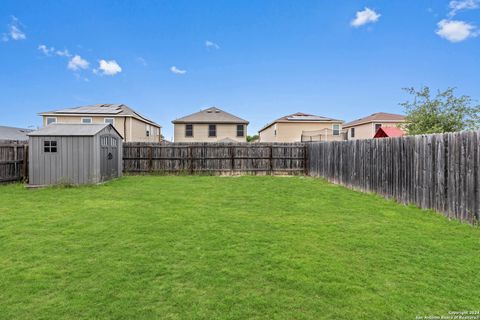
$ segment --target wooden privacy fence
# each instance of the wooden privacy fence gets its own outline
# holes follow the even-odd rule
[[[268,144],[260,143],[200,143],[190,144],[184,143],[162,144],[136,143],[124,143],[123,148],[124,172],[173,172],[196,173],[206,172],[213,173],[242,173],[269,174],[303,174],[305,170],[306,158],[305,145],[301,143]]]
[[[323,177],[332,182],[363,191],[374,192],[406,204],[415,204],[422,208],[436,210],[443,213],[448,217],[470,222],[474,222],[480,220],[480,132],[464,132],[458,133],[412,136],[412,137],[359,140],[308,144],[308,171],[310,175]]]
[[[28,146],[27,142],[20,141],[0,140],[0,183],[5,182],[18,181],[27,179],[28,175]]]

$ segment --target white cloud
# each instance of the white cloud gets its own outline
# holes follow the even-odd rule
[[[452,17],[456,15],[458,11],[467,10],[471,10],[480,8],[480,0],[453,0],[449,2],[449,8],[452,10],[449,12],[449,16]]]
[[[451,42],[460,42],[466,40],[467,38],[474,37],[478,36],[479,34],[476,27],[470,24],[463,21],[451,20],[444,19],[437,23],[438,28],[436,34],[443,38],[444,38]]]
[[[62,57],[71,57],[72,55],[67,49],[61,50],[57,50],[53,47],[49,47],[43,44],[41,44],[38,46],[38,50],[40,50],[44,55],[49,56],[56,55]]]
[[[107,61],[103,59],[99,61],[99,70],[101,70],[102,74],[112,76],[122,71],[122,69],[118,63],[115,60],[111,60]],[[94,70],[94,73],[98,73],[98,70]]]
[[[211,41],[207,40],[205,43],[205,46],[208,48],[216,49],[220,49],[220,46],[217,44]]]
[[[38,50],[39,50],[44,54],[48,56],[50,56],[55,49],[52,47],[50,47],[50,48],[43,44],[42,44],[38,46]]]
[[[181,75],[186,74],[186,72],[188,71],[179,69],[175,66],[172,66],[170,69],[170,70],[172,73]]]
[[[72,56],[68,50],[66,49],[65,48],[62,52],[61,50],[57,50],[56,49],[55,54],[62,57],[70,57]]]
[[[68,69],[72,70],[73,71],[77,71],[81,69],[87,69],[89,66],[89,62],[82,58],[78,55],[75,55],[68,63]]]
[[[19,20],[19,19],[14,16],[11,17],[11,22],[8,26],[8,32],[3,34],[2,35],[2,41],[6,42],[10,40],[10,39],[15,40],[22,40],[26,39],[26,35],[24,31],[22,30],[23,26],[23,25]]]
[[[364,25],[368,23],[373,23],[377,22],[381,15],[376,12],[373,10],[366,7],[363,11],[360,11],[356,12],[356,17],[351,22],[351,26],[355,27],[359,27]]]
[[[145,67],[148,65],[146,60],[145,59],[141,57],[137,57],[136,60],[136,61]]]

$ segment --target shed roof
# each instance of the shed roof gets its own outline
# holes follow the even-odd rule
[[[210,108],[182,117],[172,121],[173,124],[182,123],[225,123],[248,124],[248,121],[231,114],[220,109],[216,107],[210,107]]]
[[[404,122],[405,120],[405,116],[403,115],[388,113],[382,112],[378,112],[362,118],[343,124],[344,128],[372,122]]]
[[[0,140],[15,140],[19,141],[28,140],[28,138],[27,134],[33,130],[27,129],[4,126],[0,126]]]
[[[51,124],[45,127],[38,130],[32,132],[27,135],[30,136],[94,136],[105,128],[109,126],[121,137],[123,138],[114,127],[110,124],[71,124],[57,123],[55,124]]]
[[[374,138],[391,137],[401,137],[405,135],[405,132],[401,129],[397,127],[380,127],[377,131],[374,137]]]
[[[85,115],[112,116],[130,116],[138,119],[153,125],[160,127],[161,126],[151,120],[146,118],[124,104],[97,104],[95,105],[91,105],[68,108],[39,113],[39,115],[45,116],[52,115]]]
[[[259,132],[260,132],[264,130],[272,125],[276,123],[285,123],[294,122],[292,123],[301,122],[317,122],[321,123],[328,122],[332,122],[343,123],[343,120],[335,119],[327,117],[298,112],[293,114],[284,116],[273,121],[269,123],[260,129]]]

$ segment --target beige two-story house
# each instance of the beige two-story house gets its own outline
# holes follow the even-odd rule
[[[347,136],[349,140],[360,139],[372,139],[380,127],[401,127],[405,122],[405,116],[397,114],[378,112],[363,118],[358,119],[344,124],[343,127],[347,132]]]
[[[144,117],[126,105],[122,104],[99,104],[97,105],[83,106],[39,113],[43,118],[43,127],[53,123],[81,123],[85,124],[94,123],[107,123],[112,124],[115,128],[124,138],[125,142],[161,142],[161,126],[151,120]]]
[[[246,142],[247,128],[249,122],[243,119],[215,107],[211,107],[172,121],[174,125],[174,142]]]
[[[342,129],[343,120],[314,115],[299,112],[294,114],[288,115],[275,120],[259,130],[259,142],[300,142],[323,141],[332,141],[345,140],[345,135]]]

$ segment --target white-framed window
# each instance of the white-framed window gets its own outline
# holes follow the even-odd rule
[[[82,124],[91,124],[92,122],[92,118],[82,118],[81,121]]]
[[[209,124],[208,127],[208,136],[211,137],[216,137],[217,134],[216,129],[216,125],[214,124]]]
[[[245,130],[243,129],[245,129],[243,124],[238,124],[236,129],[237,137],[244,137],[245,135]]]
[[[193,124],[186,124],[185,127],[185,137],[193,137]]]
[[[57,141],[53,140],[54,141],[49,140],[45,140],[44,143],[44,152],[47,153],[56,153],[57,151]]]
[[[355,136],[355,128],[351,128],[350,131],[351,135],[350,133],[351,138],[354,138]]]
[[[333,135],[336,136],[340,135],[340,125],[338,124],[334,124],[332,125]]]
[[[114,125],[114,118],[104,118],[104,122],[105,124],[109,124]]]
[[[145,133],[148,138],[151,134],[151,126],[149,125],[145,125]]]
[[[47,117],[46,120],[46,125],[51,125],[49,124],[55,123],[57,122],[57,118],[55,117]]]

